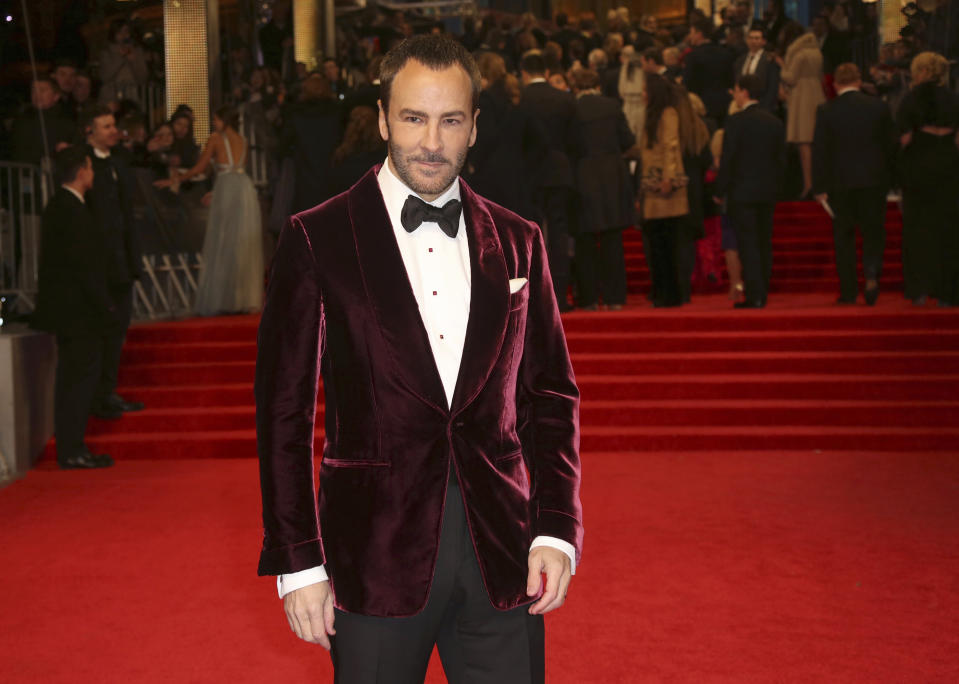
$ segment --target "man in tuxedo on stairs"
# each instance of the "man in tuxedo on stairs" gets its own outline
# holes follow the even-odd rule
[[[83,442],[86,426],[92,411],[105,349],[111,342],[109,331],[114,327],[117,310],[110,293],[103,263],[105,242],[101,230],[87,206],[84,196],[94,185],[94,172],[92,163],[84,147],[71,146],[58,153],[55,159],[57,177],[61,184],[48,203],[42,217],[41,251],[37,308],[30,321],[33,327],[56,334],[58,352],[56,373],[54,414],[57,460],[62,469],[109,467],[114,460],[107,454],[93,455]]]
[[[735,308],[762,308],[766,305],[772,267],[772,246],[773,214],[785,167],[785,127],[779,119],[758,105],[762,84],[754,74],[738,76],[733,96],[741,111],[729,117],[726,122],[718,176],[715,185],[716,201],[727,198],[727,214],[735,232],[743,273],[745,301],[735,303]]]
[[[779,109],[779,99],[780,71],[778,65],[765,50],[766,40],[765,31],[761,24],[756,23],[749,30],[746,38],[748,52],[735,60],[733,70],[735,76],[751,74],[756,76],[761,84],[761,93],[758,99],[758,104],[771,113],[776,114]]]
[[[116,393],[119,368],[124,340],[132,317],[133,283],[141,273],[140,252],[133,216],[133,194],[134,182],[132,173],[120,156],[111,152],[120,139],[112,111],[105,107],[97,107],[91,111],[84,125],[87,143],[87,151],[92,161],[95,175],[93,186],[87,194],[87,200],[103,234],[105,251],[103,256],[109,290],[117,312],[109,330],[107,341],[104,346],[100,377],[94,399],[93,415],[103,419],[118,419],[125,412],[142,410],[145,406],[140,402],[127,400]]]
[[[520,68],[524,87],[519,105],[544,129],[550,149],[536,175],[536,199],[544,221],[550,272],[553,279],[554,292],[561,312],[571,309],[567,299],[570,266],[569,247],[570,226],[568,221],[572,211],[574,181],[571,162],[571,142],[576,131],[576,110],[573,95],[550,86],[546,79],[546,63],[541,51],[530,51],[521,58]]]
[[[545,681],[543,614],[561,606],[582,547],[578,413],[578,397],[539,227],[475,194],[457,177],[474,137],[481,76],[464,46],[442,35],[422,35],[405,40],[385,56],[381,71],[380,132],[388,144],[388,158],[347,192],[291,218],[278,243],[259,332],[255,390],[264,528],[259,574],[276,575],[289,626],[301,639],[330,648],[336,682],[352,684],[422,682],[435,644],[450,682],[526,683]],[[314,489],[313,456],[316,392],[322,374],[325,403],[325,440],[318,492]]]
[[[894,124],[889,107],[885,102],[860,92],[861,77],[858,67],[852,63],[843,63],[836,68],[834,79],[838,97],[818,107],[813,143],[813,187],[817,201],[828,203],[834,213],[833,224],[836,264],[840,283],[839,304],[855,304],[858,293],[855,229],[858,224],[863,238],[863,269],[865,280],[864,298],[867,305],[873,306],[878,298],[885,240],[886,198],[891,179],[897,144]]]

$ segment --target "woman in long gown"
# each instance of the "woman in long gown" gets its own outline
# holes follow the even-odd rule
[[[200,275],[194,309],[197,314],[205,316],[232,313],[247,313],[259,310],[262,304],[264,271],[260,209],[256,189],[244,170],[247,148],[246,140],[237,132],[238,114],[234,108],[225,105],[216,111],[213,119],[215,129],[195,166],[171,181],[159,181],[158,185],[182,182],[205,171],[213,159],[216,164],[216,174],[203,249],[203,267]]]
[[[949,64],[945,57],[931,52],[922,52],[911,63],[913,86],[901,102],[897,118],[901,134],[901,152],[898,168],[903,194],[903,261],[906,297],[921,307],[930,296],[936,298],[940,306],[959,306],[959,171],[959,98],[947,87]]]

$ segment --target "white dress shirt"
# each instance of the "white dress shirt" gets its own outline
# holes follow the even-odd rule
[[[410,195],[418,195],[401,181],[392,171],[388,160],[381,167],[377,179],[405,268],[430,344],[449,405],[452,400],[464,346],[470,306],[471,272],[464,211],[460,214],[459,229],[455,238],[448,237],[435,222],[425,222],[410,234],[401,224],[401,214],[404,203]],[[279,575],[277,579],[278,594],[281,598],[294,590],[329,579],[324,566],[317,566],[299,572]],[[575,575],[575,548],[565,540],[547,536],[537,536],[529,547],[548,546],[563,551],[571,559],[571,570]],[[441,207],[451,200],[460,200],[460,186],[458,179],[430,204]]]
[[[77,190],[69,185],[64,184],[60,186],[66,190],[73,194],[78,200],[85,204],[85,200],[83,195]]]
[[[760,50],[755,53],[747,54],[744,63],[742,74],[745,75],[751,75],[755,73],[763,53],[764,51]]]

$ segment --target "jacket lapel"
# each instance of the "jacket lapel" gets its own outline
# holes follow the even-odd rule
[[[502,247],[491,216],[478,197],[464,181],[460,180],[470,259],[471,281],[470,310],[463,353],[452,401],[451,411],[456,414],[472,401],[482,389],[499,356],[504,339],[509,315],[509,276]]]
[[[375,165],[349,192],[348,200],[350,218],[360,266],[368,297],[391,358],[391,365],[404,384],[425,402],[446,413],[446,397],[428,339],[377,180],[380,165]]]

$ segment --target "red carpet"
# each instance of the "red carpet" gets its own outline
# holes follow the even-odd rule
[[[700,452],[585,453],[584,501],[587,531],[584,561],[572,585],[567,605],[547,621],[548,681],[557,684],[639,682],[947,682],[959,679],[959,464],[954,453],[802,452]],[[256,466],[252,459],[123,461],[101,473],[39,469],[0,493],[0,568],[0,659],[4,681],[56,684],[127,682],[331,682],[328,656],[290,635],[271,581],[254,576],[260,527]],[[444,681],[434,670],[430,682]]]
[[[622,313],[573,313],[564,319],[582,394],[586,550],[566,606],[548,621],[548,681],[563,684],[627,682],[959,682],[959,311],[911,307],[897,290],[897,215],[890,214],[889,276],[877,307],[835,308],[830,235],[814,204],[784,206],[777,215],[776,289],[765,311],[733,311],[722,294],[699,296],[682,310],[652,310],[638,295]],[[149,409],[114,422],[91,422],[91,443],[117,457],[117,467],[101,472],[59,472],[49,454],[27,478],[0,491],[0,671],[4,682],[331,682],[327,654],[297,641],[288,631],[271,580],[254,577],[260,530],[252,400],[256,318],[239,317],[139,325],[130,331],[122,372],[120,393],[146,402]],[[632,272],[630,288],[643,293],[641,272]],[[434,666],[429,681],[444,681]]]

